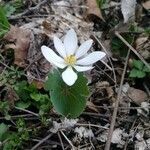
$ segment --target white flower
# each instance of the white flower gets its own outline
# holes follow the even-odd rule
[[[76,71],[79,72],[90,70],[93,68],[92,65],[99,60],[101,60],[105,55],[105,53],[103,52],[98,51],[87,54],[88,51],[92,45],[93,41],[91,39],[86,41],[79,47],[78,46],[77,36],[74,30],[72,29],[70,29],[65,36],[64,41],[63,43],[58,37],[54,36],[54,45],[56,50],[59,55],[56,54],[53,50],[46,46],[43,46],[41,47],[42,53],[47,60],[55,66],[62,69],[66,68],[64,72],[62,74],[62,78],[65,83],[70,86],[72,86],[75,82],[77,79],[77,75]]]

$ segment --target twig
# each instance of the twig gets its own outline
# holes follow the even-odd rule
[[[61,133],[67,141],[71,146],[73,150],[75,150],[75,147],[72,143],[63,132],[62,130],[60,131]]]
[[[123,72],[121,79],[120,85],[118,93],[116,102],[115,103],[114,112],[113,110],[112,120],[110,126],[109,132],[107,137],[107,141],[105,147],[105,149],[103,150],[110,150],[111,141],[114,128],[116,121],[117,113],[120,99],[121,95],[122,87],[125,75],[128,62],[128,59],[130,54],[130,50],[129,49],[126,57],[126,60]]]
[[[113,64],[108,54],[107,57],[110,63],[112,68],[111,69],[113,72],[115,84],[116,84],[116,74],[114,69]],[[98,43],[102,48],[107,55],[108,53],[106,49],[102,44],[98,38],[94,35],[92,35]],[[107,64],[106,66],[110,69],[110,68]],[[103,63],[104,63],[104,61],[100,61]]]
[[[16,107],[15,108],[15,109],[23,111],[33,115],[39,117],[39,115],[33,112],[22,108]]]
[[[97,66],[99,70],[100,68],[100,71],[106,75],[110,80],[111,78],[111,80],[115,85],[116,83],[116,82],[110,75],[105,72],[107,71],[105,71],[99,67],[99,66],[95,64],[96,68]],[[99,71],[96,70],[96,74],[97,73],[101,75]]]
[[[43,143],[50,138],[53,134],[54,133],[50,133],[50,134],[41,140],[38,142],[40,143],[37,143],[33,148],[32,146],[31,150],[35,150]]]
[[[51,4],[51,6],[61,7],[74,8],[86,8],[86,9],[90,8],[84,5],[79,5],[81,6],[75,5],[71,6],[63,5],[58,4],[60,5],[55,4]]]
[[[61,144],[59,142],[53,141],[50,139],[47,141],[44,142],[51,145],[57,145],[61,146]],[[40,140],[38,139],[30,139],[35,142],[40,142]],[[68,144],[63,144],[66,146],[68,146]],[[55,140],[55,139],[54,138],[54,140]]]
[[[85,112],[83,112],[82,115],[86,115],[93,116],[101,117],[106,118],[104,117],[109,118],[109,115],[105,115],[97,113]]]
[[[13,69],[6,64],[4,63],[0,60],[0,64],[1,64],[5,67],[13,71],[15,71]]]
[[[144,81],[143,85],[148,95],[149,97],[150,95],[150,90]]]
[[[142,109],[143,107],[118,107],[118,109]],[[116,108],[113,106],[96,106],[94,107],[98,108],[111,109]],[[150,107],[148,106],[143,108],[146,108],[150,109]]]
[[[26,71],[31,67],[33,63],[37,62],[38,60],[42,58],[42,53],[41,52],[34,58],[36,59],[33,59],[30,63],[24,70],[25,71]]]
[[[19,115],[11,116],[11,119],[23,118],[26,117],[32,117],[34,115],[30,114],[25,114],[23,115]],[[0,120],[5,119],[5,117],[0,117]]]
[[[44,0],[42,1],[34,7],[29,8],[23,12],[19,14],[12,16],[9,17],[10,20],[14,20],[19,18],[32,12],[39,9],[42,5],[45,5],[48,1],[49,0]]]
[[[118,38],[130,48],[131,51],[132,49],[132,53],[133,51],[135,55],[146,65],[149,70],[150,68],[150,66],[138,52],[125,40],[116,30],[115,34]]]
[[[91,124],[86,124],[76,123],[76,125],[81,126],[88,126],[100,128],[108,130],[109,128],[103,126]]]
[[[137,117],[136,117],[132,124],[131,128],[129,129],[132,130],[133,129],[136,122],[137,121]],[[128,139],[126,141],[124,148],[124,150],[127,150],[128,143],[129,141],[129,136]]]
[[[101,60],[100,60],[111,72],[113,70],[105,61]]]
[[[57,133],[61,144],[62,150],[65,150],[63,142],[59,131],[57,132],[59,133]]]

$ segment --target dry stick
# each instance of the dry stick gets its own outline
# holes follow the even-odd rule
[[[63,132],[62,130],[60,131],[61,133],[71,146],[73,150],[75,150],[75,147],[72,143]]]
[[[116,84],[116,76],[115,71],[113,65],[113,64],[109,56],[108,55],[108,59],[110,63],[112,68],[111,69],[113,72],[115,84]],[[108,54],[106,49],[98,39],[94,34],[93,36],[95,39],[105,52],[107,54]],[[106,65],[107,68],[108,66],[109,70],[111,68],[107,65],[106,64],[106,63],[103,62],[105,61],[100,61],[105,64],[104,65]]]
[[[118,109],[142,109],[143,107],[118,107]],[[113,108],[114,110],[114,106],[96,106],[94,107],[99,108],[110,109]],[[146,107],[143,108],[147,108],[150,109],[150,106],[148,106]]]
[[[19,115],[11,116],[11,119],[23,118],[28,117],[32,117],[34,115],[30,114],[26,114],[24,115]],[[0,120],[5,119],[7,118],[4,117],[0,117]]]
[[[101,60],[100,60],[111,72],[113,70],[105,61]]]
[[[28,14],[29,13],[34,11],[38,9],[43,5],[45,5],[48,1],[49,0],[44,0],[38,4],[34,7],[29,8],[25,11],[21,13],[14,16],[10,16],[9,18],[10,20],[14,20],[19,18],[23,16]]]
[[[90,8],[84,5],[83,5],[80,6],[76,5],[71,6],[63,5],[58,4],[60,5],[55,4],[51,4],[51,6],[63,7],[72,8],[86,8],[86,9]]]
[[[58,136],[61,144],[62,150],[65,150],[63,142],[59,131],[58,132]]]
[[[105,115],[97,113],[85,112],[83,112],[82,115],[97,116],[96,117],[110,118],[109,117],[109,115]]]
[[[50,134],[41,140],[40,141],[40,142],[35,145],[35,146],[31,148],[31,150],[35,150],[43,143],[50,138],[53,134],[54,133],[50,133]]]
[[[114,128],[116,120],[118,108],[121,95],[122,87],[125,75],[128,62],[128,59],[130,54],[130,50],[129,49],[126,57],[126,60],[123,72],[121,79],[120,85],[118,93],[116,102],[115,103],[114,112],[113,110],[112,120],[110,126],[109,132],[107,137],[107,141],[105,147],[105,149],[103,150],[110,150],[111,141]]]
[[[95,127],[108,130],[109,128],[103,126],[91,124],[86,124],[76,123],[77,126],[86,126]]]
[[[99,70],[103,73],[116,84],[116,81],[113,79],[112,79],[110,75],[105,72],[107,71],[105,71],[99,67],[99,66],[95,64],[95,66],[99,69],[101,69]],[[97,72],[100,76],[100,72],[96,70],[96,74]]]
[[[23,111],[33,115],[37,117],[39,117],[39,115],[33,112],[22,108],[16,107],[15,108],[15,109]]]
[[[149,97],[150,97],[150,91],[148,87],[144,81],[143,85]]]
[[[31,67],[33,63],[37,62],[38,60],[42,58],[42,53],[40,52],[30,63],[24,70],[25,71],[26,71]]]
[[[132,49],[132,53],[133,51],[135,55],[146,65],[149,70],[150,68],[150,66],[138,52],[125,40],[119,33],[119,32],[116,31],[115,34],[118,38],[130,48],[131,51]]]
[[[124,150],[127,150],[128,143],[129,141],[129,136],[128,139],[126,141],[124,148]],[[137,119],[136,117],[132,125],[130,130],[132,130],[137,120]]]

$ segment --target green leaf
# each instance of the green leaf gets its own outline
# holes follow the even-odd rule
[[[39,93],[32,93],[31,92],[30,97],[37,102],[39,102],[43,103],[47,101],[48,99],[48,95]]]
[[[36,93],[37,91],[36,87],[35,86],[31,84],[32,85],[27,85],[29,84],[25,81],[24,81],[17,83],[15,87],[15,91],[16,91],[20,98],[21,99],[26,102],[31,99],[30,97],[30,93]]]
[[[8,126],[3,123],[1,123],[0,126],[0,141],[3,140],[3,136],[4,136],[8,129]]]
[[[119,56],[123,58],[125,58],[127,54],[127,47],[121,40],[116,37],[113,37],[111,41],[111,45],[113,54],[119,57]],[[128,34],[122,34],[122,35],[127,42],[131,44],[134,39],[134,36],[132,36]]]
[[[33,100],[38,101],[40,101],[42,98],[42,94],[38,93],[31,93],[30,96]]]
[[[135,60],[134,58],[133,62],[133,66],[138,69],[141,70],[142,70],[144,65],[142,61],[138,60]]]
[[[51,103],[46,103],[48,104],[43,104],[40,106],[39,113],[41,116],[45,114],[46,112],[50,112],[49,111],[52,107]]]
[[[144,66],[143,71],[149,73],[150,73],[150,69],[146,66]]]
[[[81,114],[84,109],[86,105],[86,100],[89,93],[87,83],[87,79],[82,75],[84,74],[78,74],[78,78],[76,82],[73,86],[67,86],[62,79],[61,76],[60,72],[58,70],[54,70],[54,72],[49,74],[47,82],[45,84],[45,89],[49,91],[50,91],[51,100],[53,105],[57,112],[58,112],[64,116],[71,118],[75,118],[77,117]]]
[[[4,10],[7,17],[10,17],[16,10],[16,8],[10,4],[5,4],[3,7]]]
[[[27,108],[31,105],[31,102],[26,102],[20,101],[16,103],[16,106],[20,108],[26,109]]]
[[[1,29],[1,26],[0,29],[0,37],[2,37],[9,31],[7,30]]]
[[[137,77],[138,78],[142,78],[146,76],[146,73],[142,71],[138,70],[134,68],[134,69],[131,70],[129,77],[136,78]]]
[[[0,8],[0,32],[2,32],[4,30],[8,31],[10,27],[10,25],[7,18],[5,14],[5,11],[1,5]]]

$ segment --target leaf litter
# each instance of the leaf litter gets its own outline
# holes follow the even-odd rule
[[[25,4],[30,8],[34,8],[31,12],[25,8],[16,14],[14,13],[9,17],[11,26],[9,31],[5,35],[0,45],[0,70],[1,74],[0,83],[8,83],[0,85],[0,103],[1,121],[5,123],[5,115],[4,110],[8,108],[4,102],[9,100],[11,108],[8,112],[11,118],[6,124],[11,132],[17,132],[17,118],[23,117],[22,125],[25,120],[25,125],[19,131],[26,128],[26,130],[19,132],[26,137],[21,139],[20,146],[16,148],[31,149],[35,147],[39,149],[59,149],[63,149],[63,144],[66,149],[71,149],[71,144],[77,149],[104,149],[107,141],[110,126],[112,119],[112,115],[117,97],[122,73],[125,62],[125,58],[121,56],[117,57],[113,51],[128,51],[127,45],[120,43],[119,39],[116,39],[114,31],[118,31],[125,39],[127,35],[133,38],[132,42],[128,41],[147,62],[150,63],[149,56],[149,38],[147,25],[148,23],[147,16],[149,7],[149,1],[142,1],[142,3],[135,1],[122,0],[121,3],[117,1],[113,1],[101,3],[100,9],[95,1],[74,0],[63,0],[45,1],[41,5],[42,1],[32,0]],[[110,60],[105,60],[109,66],[114,68],[117,80],[114,79],[114,73],[106,66],[101,62],[95,63],[95,69],[88,73],[89,79],[89,86],[91,93],[88,99],[87,107],[81,116],[77,119],[64,119],[52,109],[46,109],[45,105],[40,106],[35,103],[22,112],[15,109],[15,103],[21,101],[14,89],[17,82],[24,80],[30,85],[26,90],[31,93],[41,94],[45,93],[43,84],[49,71],[52,70],[52,66],[45,60],[41,54],[40,46],[44,44],[53,48],[53,36],[56,34],[59,38],[63,39],[65,34],[72,27],[77,33],[80,44],[90,38],[94,40],[92,51],[104,50],[102,46],[104,44],[113,65],[112,66]],[[150,111],[149,113],[150,103],[149,99],[150,93],[150,82],[149,73],[143,78],[130,78],[129,73],[134,66],[132,64],[133,60],[138,58],[132,53],[128,62],[124,82],[121,93],[119,106],[114,129],[112,133],[111,143],[111,149],[135,149],[144,150],[150,148],[150,125]],[[24,73],[19,77],[17,76],[13,77],[15,81],[13,86],[6,78],[4,71],[6,70],[10,71],[12,65],[19,68],[18,74],[21,69]],[[139,15],[139,19],[136,18],[136,13],[137,5],[139,5],[144,9]],[[45,114],[39,118],[31,116],[39,110]],[[49,132],[54,134],[48,140],[44,141],[46,136]],[[0,148],[5,146],[5,141],[1,137],[2,145]],[[10,53],[9,49],[13,49],[14,56]],[[92,15],[96,16],[88,20],[88,16]],[[24,95],[28,97],[26,103],[30,100],[30,95]],[[27,134],[32,133],[28,139]],[[61,139],[57,138],[59,132]],[[94,37],[99,37],[97,42]],[[8,137],[3,137],[7,142]],[[43,95],[41,102],[45,99]],[[3,3],[8,4],[4,0]],[[114,43],[113,47],[110,43]],[[0,127],[4,125],[0,123]],[[103,43],[100,46],[99,42]],[[35,90],[35,87],[39,93]]]
[[[18,65],[20,67],[25,67],[26,65],[28,51],[30,44],[30,34],[31,34],[29,30],[26,30],[18,27],[12,26],[11,25],[10,30],[4,37],[4,39],[8,41],[9,42],[11,42],[11,44],[7,43],[9,44],[5,45],[5,49],[7,50],[8,49],[13,49],[14,51],[15,58],[14,59],[14,64]]]

